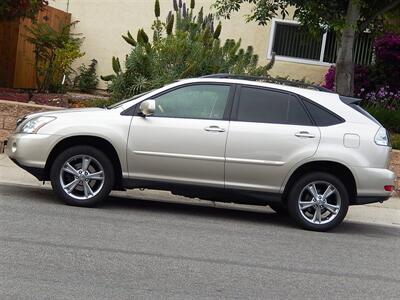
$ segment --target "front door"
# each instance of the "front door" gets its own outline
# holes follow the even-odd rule
[[[137,115],[132,120],[127,152],[129,168],[129,175],[131,179],[143,179],[147,180],[202,185],[209,185],[219,187],[224,187],[224,166],[225,160],[224,156],[229,122],[227,118],[227,109],[231,96],[231,85],[197,84],[179,87],[152,98],[156,103],[156,110],[153,116],[144,117]]]
[[[243,86],[239,89],[233,110],[233,114],[228,136],[226,152],[226,188],[232,188],[256,190],[273,193],[279,193],[282,184],[286,176],[295,164],[311,156],[316,152],[320,138],[319,128],[313,125],[304,107],[298,98],[288,93],[273,90]]]

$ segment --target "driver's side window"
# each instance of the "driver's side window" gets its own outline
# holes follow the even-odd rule
[[[167,117],[182,118],[205,119],[223,119],[224,114],[229,95],[230,87],[229,85],[209,85],[204,84],[200,85],[192,85],[183,87],[172,91],[155,98],[155,110],[154,117]]]

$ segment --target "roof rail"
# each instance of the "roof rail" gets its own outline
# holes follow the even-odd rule
[[[228,79],[236,79],[254,81],[259,81],[276,84],[286,85],[295,87],[312,89],[325,92],[334,93],[334,92],[324,87],[312,84],[308,84],[300,81],[293,81],[281,79],[277,79],[270,77],[257,76],[243,75],[236,75],[225,73],[219,73],[215,74],[212,74],[203,76],[200,78],[205,78]]]

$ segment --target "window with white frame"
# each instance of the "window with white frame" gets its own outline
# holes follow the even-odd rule
[[[315,64],[330,64],[336,62],[337,43],[335,33],[330,31],[326,32],[322,31],[319,35],[315,36],[304,30],[297,21],[291,20],[284,20],[274,19],[272,24],[268,56],[270,59],[274,51],[278,60],[283,60]],[[354,50],[355,62],[362,65],[367,65],[372,62],[373,52],[373,39],[369,33],[362,33],[356,41]]]

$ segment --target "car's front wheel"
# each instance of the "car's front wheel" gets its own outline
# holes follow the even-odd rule
[[[56,194],[60,198],[67,204],[72,205],[89,207],[97,205],[108,196],[113,186],[114,180],[114,172],[112,164],[108,157],[102,151],[90,146],[74,146],[64,151],[57,156],[52,165],[50,175],[52,187]]]
[[[349,204],[349,195],[347,190],[342,181],[335,176],[328,173],[318,172],[306,174],[302,177],[293,185],[289,194],[288,203],[289,212],[292,218],[300,225],[306,229],[318,231],[326,231],[332,229],[342,222],[347,213]]]

